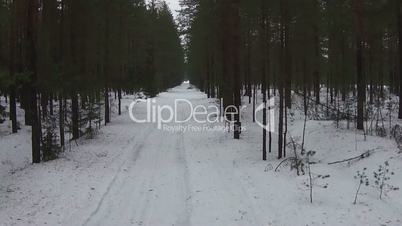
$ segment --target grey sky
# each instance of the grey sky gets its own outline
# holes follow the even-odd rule
[[[172,12],[176,19],[178,13],[176,11],[180,9],[179,0],[165,0],[169,6]]]

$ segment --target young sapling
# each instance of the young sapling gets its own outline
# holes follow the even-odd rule
[[[379,198],[382,199],[383,194],[386,187],[392,188],[394,187],[387,182],[391,179],[391,176],[395,174],[389,170],[389,162],[385,160],[384,165],[380,165],[378,169],[372,173],[374,173],[375,184],[378,189],[380,193]]]
[[[363,171],[357,171],[357,173],[355,177],[354,178],[358,180],[359,180],[359,184],[355,194],[354,203],[355,204],[357,204],[357,201],[358,195],[362,186],[362,185],[369,186],[369,180],[366,173],[367,168],[364,168]]]

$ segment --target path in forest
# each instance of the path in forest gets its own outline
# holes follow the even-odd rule
[[[224,169],[225,164],[221,164],[217,162],[215,150],[208,139],[217,135],[197,132],[169,132],[157,129],[155,124],[148,124],[141,132],[141,139],[134,139],[128,146],[131,150],[122,158],[126,158],[99,201],[94,205],[93,210],[86,220],[83,225],[191,225],[194,219],[196,225],[200,225],[202,221],[210,225],[215,223],[219,225],[223,223],[221,219],[236,221],[242,221],[241,225],[259,225],[248,196],[241,184],[228,169]],[[161,106],[165,105],[174,106],[175,100],[180,99],[187,99],[194,105],[208,103],[203,94],[193,89],[189,89],[189,85],[184,84],[156,98],[156,105]],[[182,102],[178,107],[179,118],[184,119],[191,113],[188,104]],[[179,125],[183,126],[192,125],[197,127],[197,123],[193,120]],[[223,213],[218,217],[206,216],[214,211]],[[128,122],[123,127],[131,126],[135,134],[136,126]],[[146,104],[142,104],[138,108],[144,108]],[[230,213],[230,216],[224,216],[225,212]],[[136,111],[144,113],[141,109]],[[231,217],[238,214],[237,218]],[[222,136],[222,132],[216,132]]]
[[[377,147],[376,155],[347,167],[327,165],[342,156],[356,156],[349,148],[356,144],[356,137],[353,131],[336,130],[331,122],[310,121],[307,128],[309,150],[318,150],[316,158],[323,161],[314,165],[313,172],[331,176],[324,181],[317,181],[323,185],[328,182],[328,188],[314,187],[314,204],[309,203],[308,176],[297,177],[285,167],[275,173],[273,169],[279,163],[274,154],[269,155],[270,160],[266,162],[261,161],[261,128],[253,123],[250,105],[242,115],[244,129],[240,140],[233,140],[233,134],[222,131],[203,131],[169,132],[157,129],[156,123],[134,123],[127,112],[127,107],[136,97],[126,96],[123,100],[123,115],[117,117],[92,140],[83,139],[66,150],[60,159],[26,167],[11,173],[0,175],[0,226],[31,225],[81,225],[85,226],[106,225],[192,226],[253,225],[381,225],[400,226],[402,219],[401,201],[399,192],[388,193],[386,200],[378,200],[376,189],[365,189],[366,195],[360,197],[362,203],[356,206],[351,203],[356,182],[351,175],[365,167],[375,167],[386,160],[390,162],[393,172],[401,172],[401,157],[394,152],[396,145],[388,139],[373,137],[359,143],[359,152]],[[200,105],[209,106],[217,103],[188,84],[184,84],[158,95],[153,106],[174,105],[176,99],[187,99],[193,106]],[[187,118],[191,110],[185,102],[178,104],[177,115],[180,120]],[[222,122],[202,126],[193,119],[180,125],[184,128],[224,126]],[[135,105],[135,115],[139,118],[146,118],[147,106],[144,102]],[[303,128],[303,119],[294,121],[289,131],[296,136]],[[29,132],[8,138],[15,143],[29,139]],[[395,173],[393,183],[396,187],[402,187],[400,174]],[[179,126],[175,122],[167,126]]]

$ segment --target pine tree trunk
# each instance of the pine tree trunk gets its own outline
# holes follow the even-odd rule
[[[33,163],[40,163],[41,159],[40,140],[41,142],[41,131],[40,120],[38,112],[37,90],[36,86],[37,76],[37,62],[36,39],[36,31],[38,6],[38,2],[35,0],[31,0],[28,4],[27,24],[26,37],[28,43],[26,51],[27,61],[28,65],[26,66],[31,73],[29,88],[29,110],[31,118],[32,124],[32,133],[31,131],[32,139],[32,159]]]
[[[362,0],[354,0],[356,23],[357,32],[356,37],[356,57],[357,79],[357,90],[358,94],[357,115],[357,129],[362,130],[364,129],[364,113],[365,91],[366,93],[363,71],[363,45],[362,34],[363,30],[362,5]]]
[[[78,96],[76,92],[73,92],[72,95],[72,139],[74,140],[79,139],[80,135],[79,128],[79,109]]]
[[[314,34],[314,53],[315,51],[314,58],[314,71],[313,75],[314,79],[314,85],[315,101],[317,105],[320,104],[320,77],[319,73],[320,55],[320,45],[318,25],[319,17],[318,13],[319,11],[318,0],[313,0],[315,18],[313,26]]]
[[[266,90],[265,83],[262,88],[264,92],[263,97],[264,108],[263,109],[263,127],[264,125],[263,132],[263,150],[262,148],[263,156],[263,160],[266,161],[267,159],[267,132],[266,128],[267,122],[267,110],[266,105],[267,107],[267,101]]]
[[[30,108],[32,119],[32,130],[31,134],[32,146],[32,159],[33,163],[40,163],[41,159],[41,155],[40,144],[41,137],[40,118],[38,112],[37,96],[37,92],[35,87],[32,87],[30,91],[31,94],[30,99]]]
[[[64,132],[64,110],[63,97],[60,93],[59,100],[59,127],[60,139],[60,143],[61,147],[64,147],[65,143]]]
[[[246,66],[246,70],[247,88],[247,93],[249,104],[253,103],[252,102],[252,95],[251,78],[251,44],[250,35],[251,31],[249,30],[248,29],[247,36],[247,47]]]
[[[278,159],[281,159],[283,156],[283,123],[284,105],[284,93],[283,88],[281,82],[279,85],[279,118],[278,137]]]
[[[284,127],[283,129],[284,123],[283,125],[284,115],[284,107],[286,107],[286,103],[284,103],[286,100],[286,95],[285,86],[287,86],[288,73],[287,72],[288,68],[287,61],[288,56],[287,49],[287,27],[286,23],[287,21],[287,14],[288,0],[281,0],[281,4],[280,8],[281,12],[280,33],[280,40],[281,44],[280,55],[280,73],[285,77],[279,76],[278,80],[279,100],[280,101],[279,108],[279,117],[278,140],[278,159],[281,159],[283,156],[283,145],[284,141],[283,137]]]
[[[28,84],[24,84],[22,88],[22,91],[21,96],[22,94],[21,101],[21,105],[25,112],[24,119],[26,127],[27,126],[32,126],[32,120],[33,120],[30,108],[30,88]]]
[[[11,86],[10,89],[10,117],[12,124],[12,133],[17,133],[18,131],[17,115],[16,110],[16,93],[15,86]]]
[[[53,100],[53,96],[51,93],[49,96],[49,104],[48,102],[49,106],[49,115],[53,116],[54,114],[54,109]]]
[[[9,68],[10,78],[14,78],[15,74],[16,65],[15,64],[15,56],[16,48],[15,44],[16,40],[16,33],[14,23],[15,17],[15,15],[11,15],[12,19],[13,18],[10,22],[12,25],[13,23],[12,28],[10,32],[10,42],[9,44],[11,49],[9,51],[10,56],[9,63]],[[12,133],[17,133],[18,131],[17,115],[16,108],[16,88],[14,84],[10,86],[10,119],[12,123]],[[6,104],[7,102],[7,98],[6,99]],[[7,97],[7,95],[3,96]]]
[[[252,94],[253,104],[253,121],[255,124],[256,120],[255,116],[256,104],[256,86],[254,83],[253,88]]]
[[[104,93],[105,109],[105,125],[108,125],[106,124],[110,123],[110,110],[109,95],[108,88],[106,88],[104,89]]]
[[[283,30],[282,30],[284,37],[284,44],[283,42],[284,48],[284,67],[285,81],[284,85],[285,99],[285,107],[291,109],[292,105],[291,100],[291,89],[292,83],[291,79],[292,77],[291,60],[290,43],[289,38],[290,40],[290,34],[289,28],[290,24],[289,11],[289,0],[281,0],[283,1],[282,10],[282,16]]]
[[[261,30],[261,62],[260,61],[261,67],[261,80],[262,86],[261,91],[263,95],[263,106],[264,104],[263,111],[263,139],[262,152],[263,156],[262,158],[265,162],[267,159],[267,133],[266,129],[267,121],[267,98],[266,89],[267,91],[266,84],[266,64],[267,44],[266,46],[267,40],[267,25],[266,27],[267,22],[266,9],[265,1],[264,0],[262,1],[261,14],[260,28]]]
[[[285,127],[284,131],[283,140],[283,157],[286,158],[287,141],[288,125],[288,109],[286,106],[284,110],[285,123],[284,127]]]
[[[234,83],[234,103],[237,110],[235,117],[234,139],[240,139],[241,128],[240,117],[241,96],[240,89],[241,91],[240,72],[240,47],[241,43],[240,30],[240,11],[239,9],[240,5],[239,0],[232,0],[233,14],[234,18],[233,45],[233,53],[234,63],[233,67]]]
[[[271,123],[274,123],[271,120],[271,111],[268,112],[270,112],[268,119],[268,123],[269,121],[268,126],[269,131],[268,138],[268,148],[270,154],[272,151],[272,138]],[[272,98],[270,96],[270,85],[266,86],[268,87],[268,98]],[[274,107],[275,106],[269,106],[269,109],[272,110],[270,109]]]
[[[401,119],[402,119],[402,42],[402,4],[400,0],[396,0],[398,3],[397,7],[398,15],[398,28],[399,52],[399,83],[400,81],[399,88],[399,111],[398,118]]]
[[[210,79],[211,75],[210,77],[211,71],[210,67],[209,52],[209,46],[207,46],[206,61],[206,77],[205,86],[208,100],[210,97],[211,99],[211,83]]]
[[[120,116],[122,112],[121,111],[121,101],[122,97],[121,88],[119,88],[118,91],[118,113]]]

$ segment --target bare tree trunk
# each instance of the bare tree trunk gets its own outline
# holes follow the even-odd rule
[[[289,33],[289,26],[290,22],[289,13],[289,0],[281,0],[283,1],[282,6],[282,10],[281,14],[282,18],[283,34],[284,38],[283,36],[284,58],[284,65],[285,81],[284,85],[285,99],[285,107],[291,109],[292,105],[291,98],[292,77],[291,60],[290,50]]]
[[[121,88],[119,88],[118,91],[118,113],[120,116],[122,112],[121,111],[121,101],[122,97]]]
[[[9,22],[13,25],[12,26],[10,33],[10,44],[9,42],[10,47],[9,54],[10,52],[9,67],[10,78],[14,78],[15,74],[16,65],[15,64],[16,38],[15,23],[14,19],[15,15],[11,15],[12,20]],[[17,133],[18,131],[17,115],[16,108],[16,87],[14,83],[13,85],[11,85],[9,90],[10,94],[10,119],[12,123],[12,133]],[[6,101],[7,103],[7,98]]]
[[[49,104],[48,102],[49,106],[49,115],[53,116],[54,112],[53,98],[53,94],[50,94],[49,97]]]
[[[73,92],[72,95],[72,139],[74,140],[79,139],[80,135],[79,130],[79,108],[78,97],[77,93]]]
[[[28,4],[27,31],[26,38],[28,43],[27,52],[27,58],[28,68],[31,72],[30,82],[29,89],[29,109],[32,122],[32,133],[31,131],[32,139],[32,159],[33,163],[40,163],[41,159],[41,153],[40,146],[41,136],[40,119],[38,115],[37,92],[36,84],[37,76],[37,64],[36,37],[38,4],[37,0],[30,0]]]
[[[402,119],[402,42],[402,17],[402,4],[400,0],[396,0],[398,4],[397,7],[398,15],[398,29],[399,35],[398,33],[399,47],[399,83],[400,81],[399,88],[399,111],[398,118],[401,119]]]
[[[12,133],[17,133],[18,131],[17,115],[16,112],[16,92],[15,87],[13,84],[10,88],[10,117],[12,124]]]
[[[241,44],[240,29],[240,5],[239,0],[232,0],[233,14],[234,20],[233,29],[233,54],[234,62],[233,60],[234,66],[233,70],[234,80],[234,103],[237,109],[235,116],[234,139],[240,139],[241,129],[240,115],[241,97],[240,88],[241,90],[240,71],[240,51],[239,49]]]
[[[357,32],[356,37],[356,57],[357,79],[358,102],[357,107],[357,129],[364,130],[364,113],[365,91],[366,93],[363,71],[363,41],[362,39],[363,35],[362,0],[354,0],[355,15]]]
[[[262,83],[261,91],[263,95],[263,105],[264,103],[263,112],[263,146],[262,144],[263,160],[266,161],[267,159],[267,133],[266,129],[267,121],[267,95],[266,90],[267,92],[266,81],[266,70],[267,72],[266,65],[267,61],[266,57],[267,51],[267,44],[266,44],[268,40],[267,37],[267,22],[268,24],[266,13],[266,2],[263,0],[262,2],[260,27],[262,35],[261,36],[261,85]]]
[[[105,87],[104,92],[105,109],[105,124],[106,126],[109,122],[110,124],[110,111],[109,94],[108,89],[109,88]]]
[[[279,89],[279,102],[280,100],[279,108],[279,119],[278,138],[278,159],[281,159],[283,156],[283,123],[284,105],[284,93],[283,88],[281,83],[280,82]]]
[[[252,94],[253,104],[253,121],[255,124],[256,120],[255,116],[256,104],[256,86],[254,83],[253,88]]]
[[[59,123],[60,143],[61,147],[64,147],[65,143],[64,134],[64,110],[63,97],[60,93],[59,100]]]
[[[109,12],[110,0],[107,0],[106,3],[107,3],[104,9],[105,10],[104,15],[105,16],[104,21],[105,30],[104,35],[105,35],[104,48],[105,53],[104,54],[104,76],[105,84],[104,91],[105,111],[105,125],[106,125],[111,122],[110,121],[110,110],[109,95],[108,82],[108,78],[110,75],[110,67],[109,56],[110,52],[109,47],[110,49],[109,42],[109,27]],[[155,95],[155,93],[152,94]]]
[[[285,129],[283,138],[284,142],[283,149],[283,156],[285,159],[287,154],[286,152],[287,146],[287,142],[288,126],[288,108],[285,107]]]
[[[278,159],[283,158],[284,144],[284,108],[290,103],[286,103],[290,100],[290,97],[286,98],[287,94],[286,90],[289,89],[288,84],[289,69],[288,66],[288,42],[287,31],[288,33],[287,24],[287,14],[288,0],[281,0],[281,4],[280,8],[281,12],[280,33],[281,50],[280,53],[280,68],[281,68],[280,72],[283,76],[279,76],[278,80],[279,100],[280,98],[279,111],[279,117],[278,140]],[[281,78],[284,76],[285,78]]]

